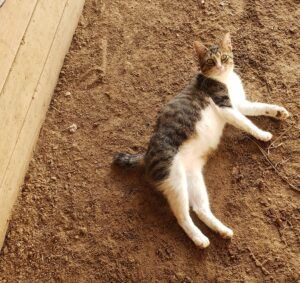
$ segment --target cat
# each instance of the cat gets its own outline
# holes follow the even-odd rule
[[[118,166],[130,168],[143,167],[148,180],[160,191],[164,194],[179,224],[194,243],[201,248],[206,248],[210,244],[209,240],[194,223],[190,215],[190,207],[194,211],[201,221],[224,238],[229,239],[233,236],[233,231],[216,218],[210,208],[208,195],[203,175],[203,168],[210,153],[217,148],[225,125],[228,123],[263,141],[271,140],[272,134],[255,126],[245,115],[254,116],[263,115],[285,120],[289,115],[288,111],[283,107],[276,105],[247,101],[240,77],[234,71],[233,53],[230,33],[226,33],[220,44],[207,47],[199,41],[194,41],[194,48],[198,59],[200,72],[196,75],[182,92],[170,101],[159,115],[154,132],[150,140],[146,153],[140,154],[117,153],[114,157],[113,163]]]

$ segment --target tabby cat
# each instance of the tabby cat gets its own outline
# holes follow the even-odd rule
[[[281,119],[285,119],[290,115],[286,109],[277,105],[247,101],[240,77],[234,71],[233,55],[230,34],[227,33],[219,45],[215,45],[208,47],[197,41],[193,44],[198,58],[200,71],[191,81],[183,91],[169,102],[159,116],[152,136],[146,154],[134,154],[120,153],[115,155],[113,163],[119,166],[132,168],[140,166],[144,167],[146,175],[151,183],[164,194],[180,226],[197,246],[204,248],[210,244],[209,240],[194,223],[189,213],[190,207],[205,224],[228,240],[233,236],[233,231],[216,218],[210,208],[208,195],[203,176],[203,168],[210,153],[217,148],[225,125],[228,123],[248,133],[258,139],[264,141],[271,140],[272,134],[255,126],[245,115],[254,116],[264,115]]]

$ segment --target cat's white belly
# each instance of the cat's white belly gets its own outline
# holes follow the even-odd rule
[[[216,108],[210,105],[203,111],[201,117],[200,121],[196,125],[196,135],[188,140],[181,146],[179,151],[178,156],[183,162],[186,168],[193,166],[197,163],[201,162],[204,164],[208,156],[212,151],[216,149],[219,143],[223,130],[225,123],[223,119],[219,115]]]
[[[232,102],[233,107],[237,107],[240,103],[246,99],[246,97],[242,83],[242,82],[239,76],[234,72],[232,72],[229,76],[226,82],[226,84],[228,89],[228,93],[230,98],[231,104]]]

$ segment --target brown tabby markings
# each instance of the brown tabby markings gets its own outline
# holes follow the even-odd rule
[[[146,174],[151,181],[156,183],[165,180],[168,176],[172,160],[178,151],[180,146],[195,133],[195,125],[201,118],[201,113],[209,104],[210,97],[219,107],[228,107],[231,105],[227,93],[227,89],[225,85],[215,80],[208,78],[199,73],[182,92],[166,105],[165,109],[159,116],[154,133],[150,140],[148,148],[145,157],[145,164]]]

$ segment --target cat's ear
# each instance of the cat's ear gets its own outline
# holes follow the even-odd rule
[[[228,33],[230,32],[226,33],[222,41],[222,45],[223,49],[227,50],[232,51],[232,46],[230,33]]]
[[[204,57],[205,54],[207,49],[201,42],[197,41],[195,41],[194,44],[194,48],[196,52],[197,55],[200,59]]]

